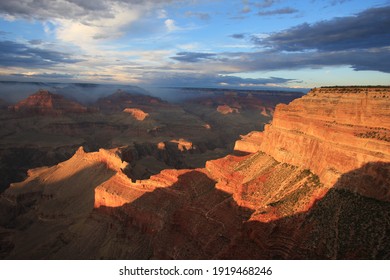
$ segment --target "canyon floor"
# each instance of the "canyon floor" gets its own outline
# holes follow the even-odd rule
[[[390,259],[390,89],[386,87],[315,88],[307,94],[259,93],[202,90],[202,96],[173,104],[154,97],[134,95],[119,91],[88,106],[73,103],[45,91],[41,91],[1,112],[1,168],[4,190],[0,198],[0,257],[4,259]]]

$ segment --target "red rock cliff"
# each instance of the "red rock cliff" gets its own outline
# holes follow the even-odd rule
[[[116,150],[86,153],[81,149],[69,160],[52,167],[31,170],[25,182],[15,183],[0,196],[0,232],[1,258],[32,259],[88,259],[92,258],[129,259],[357,259],[390,259],[390,200],[389,115],[389,90],[384,88],[343,88],[338,89],[317,89],[287,105],[278,105],[272,125],[268,126],[263,134],[253,133],[243,138],[237,146],[247,150],[247,156],[231,156],[207,162],[206,167],[198,169],[164,170],[148,179],[132,182],[123,171],[130,166],[121,159]]]
[[[330,186],[337,180],[340,175],[360,167],[366,163],[375,161],[390,162],[390,88],[354,87],[348,88],[322,88],[314,89],[305,96],[293,101],[289,105],[279,104],[276,108],[272,124],[266,125],[259,148],[279,161],[309,169],[314,173],[319,175],[322,182]],[[235,146],[244,147],[245,138]]]

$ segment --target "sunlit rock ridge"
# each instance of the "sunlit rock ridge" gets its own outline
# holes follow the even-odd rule
[[[272,123],[268,125],[263,133],[253,132],[236,143],[236,151],[245,152],[206,162],[205,168],[174,170],[164,170],[148,179],[131,181],[124,172],[128,166],[118,149],[86,153],[81,147],[72,158],[55,166],[30,170],[28,178],[22,182],[13,184],[1,195],[0,206],[1,215],[0,226],[1,257],[7,259],[259,259],[390,259],[390,249],[390,159],[389,146],[390,88],[373,87],[315,88],[305,96],[285,105],[277,105]]]
[[[390,162],[390,89],[385,87],[336,87],[334,88],[317,88],[312,90],[304,97],[294,100],[289,105],[279,104],[276,108],[272,124],[266,125],[264,133],[249,135],[247,142],[243,139],[250,147],[252,138],[256,136],[260,138],[257,142],[257,149],[270,155],[279,161],[307,168],[316,174],[320,176],[322,182],[328,185],[333,185],[340,175],[360,167],[367,162],[376,161]],[[246,150],[240,142],[235,145],[237,150]],[[253,152],[253,147],[248,149]]]

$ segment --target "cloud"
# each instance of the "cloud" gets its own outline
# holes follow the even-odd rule
[[[54,18],[82,18],[86,19],[91,16],[98,16],[100,17],[110,15],[111,12],[109,7],[104,0],[100,0],[94,1],[92,5],[87,6],[87,1],[67,0],[58,0],[52,1],[44,0],[38,1],[21,0],[17,1],[0,1],[0,12],[9,16],[21,17],[30,19],[47,20]]]
[[[201,12],[197,12],[187,11],[185,14],[186,17],[195,17],[201,20],[209,20],[211,18],[210,14]]]
[[[179,29],[176,25],[175,21],[172,19],[168,19],[164,21],[166,27],[168,31],[168,32],[172,32],[177,30]]]
[[[180,1],[170,0],[96,0],[92,1],[88,0],[38,0],[34,1],[28,0],[20,0],[16,1],[0,1],[0,13],[10,16],[22,17],[30,19],[46,20],[55,19],[73,19],[86,22],[84,21],[115,17],[115,7],[119,6],[123,9],[132,9],[149,6],[157,6]]]
[[[37,79],[35,78],[46,79],[62,79],[66,80],[76,78],[76,76],[71,74],[57,73],[45,73],[47,72],[41,73],[37,73],[31,72],[33,73],[16,73],[10,74],[10,76],[26,78],[30,78]]]
[[[87,22],[70,19],[57,19],[54,23],[56,37],[62,41],[76,45],[87,51],[94,50],[98,48],[97,44],[101,41],[103,42],[112,39],[116,39],[122,36],[126,33],[132,32],[133,28],[133,24],[140,20],[141,16],[145,11],[141,10],[144,8],[130,10],[122,8],[118,6],[112,6],[111,9],[115,12],[115,16],[104,18],[96,18]]]
[[[181,62],[189,62],[194,63],[206,60],[212,59],[217,55],[213,53],[209,53],[191,52],[180,52],[176,54],[177,55],[170,58]]]
[[[245,13],[243,14],[250,13],[252,11],[250,7],[248,6],[244,6],[241,11],[241,13]]]
[[[277,0],[265,0],[258,2],[254,2],[247,0],[242,0],[243,8],[242,6],[241,12],[242,14],[246,14],[252,12],[252,8],[250,7],[262,9],[271,7],[272,6],[277,2],[279,1]]]
[[[51,66],[59,64],[70,64],[82,61],[82,60],[73,58],[68,54],[61,52],[28,46],[28,45],[16,42],[10,41],[0,41],[0,66],[13,66],[31,68],[37,68],[47,66]]]
[[[234,38],[235,39],[244,39],[246,35],[245,33],[238,33],[230,35],[230,37]]]
[[[279,1],[277,0],[264,0],[258,3],[254,3],[255,6],[259,8],[267,8],[272,6],[277,2]]]
[[[163,11],[164,5],[176,2],[180,2],[180,0],[98,0],[94,1],[82,0],[19,0],[17,1],[0,1],[0,16],[38,20],[45,26],[45,31],[49,34],[54,34],[59,40],[79,46],[85,51],[97,50],[100,47],[96,44],[107,42],[107,40],[115,40],[127,34],[141,34],[140,30],[151,30],[153,25],[157,29],[171,32],[178,29],[173,20],[169,19],[165,21],[165,25],[166,29],[161,29],[161,19],[167,15]],[[145,37],[150,32],[143,32]],[[156,14],[157,10],[161,13],[157,16]],[[137,24],[137,28],[132,27]]]
[[[367,9],[353,16],[339,17],[333,19],[312,24],[305,23],[282,31],[270,34],[268,36],[248,35],[253,43],[262,49],[262,51],[247,53],[236,53],[224,54],[226,64],[241,71],[257,71],[290,70],[310,68],[319,68],[329,66],[348,66],[357,71],[368,70],[390,73],[390,29],[390,6]]]
[[[218,75],[216,79],[217,80],[219,84],[223,84],[237,86],[259,86],[273,84],[285,84],[292,81],[296,81],[293,79],[287,79],[278,77],[260,78],[243,78],[235,76],[225,75]]]
[[[370,70],[390,73],[390,48],[375,48],[366,50],[351,50],[324,52],[313,51],[311,52],[287,52],[275,50],[269,50],[253,52],[231,52],[207,54],[201,53],[178,53],[175,59],[180,62],[184,62],[184,64],[177,64],[176,70],[207,73],[218,73],[222,74],[254,72],[288,70],[313,69],[318,69],[329,66],[336,67],[350,67],[356,71]]]
[[[286,8],[277,9],[273,10],[263,11],[258,12],[259,17],[260,16],[265,16],[276,15],[291,14],[296,13],[299,11],[295,9],[290,7],[286,7]]]
[[[230,75],[226,75],[194,73],[183,73],[167,72],[163,73],[157,72],[150,72],[145,75],[146,81],[145,79],[146,84],[153,84],[159,86],[191,87],[218,87],[222,86],[235,87],[257,87],[273,85],[285,85],[290,82],[295,81],[294,79],[286,79],[277,77],[261,78],[243,78],[236,76]]]
[[[365,49],[369,48],[390,46],[390,6],[385,7],[368,9],[354,16],[336,18],[327,21],[323,21],[313,24],[304,24],[279,32],[272,34],[268,37],[255,41],[258,45],[284,51],[300,51],[309,50],[332,51],[352,49]]]
[[[330,4],[333,6],[340,4],[342,4],[346,2],[348,2],[351,0],[332,0]]]
[[[349,50],[333,52],[309,52],[293,53],[273,51],[266,51],[251,53],[236,53],[229,59],[224,61],[225,64],[235,68],[242,72],[253,71],[291,70],[310,68],[320,68],[328,66],[351,66],[355,71],[368,70],[378,71],[390,73],[390,64],[387,62],[390,61],[390,48],[381,48],[383,49],[361,50]]]
[[[44,42],[43,41],[38,39],[35,39],[27,41],[30,43],[28,44],[35,45],[40,45]]]

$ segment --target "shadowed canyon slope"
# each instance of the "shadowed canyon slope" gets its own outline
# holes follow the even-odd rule
[[[165,169],[147,179],[132,180],[127,176],[135,167],[130,162],[132,153],[123,148],[104,149],[94,152],[86,152],[81,148],[68,160],[51,167],[43,167],[30,170],[26,181],[12,184],[0,197],[0,257],[9,259],[210,259],[390,259],[390,166],[389,149],[390,93],[388,88],[323,88],[312,90],[309,94],[286,105],[277,105],[272,123],[267,125],[264,132],[252,132],[236,142],[235,149],[244,153],[207,161],[205,168],[185,169]],[[169,142],[156,143],[156,151],[166,151],[174,144],[188,152],[194,148],[190,142],[178,137]],[[217,119],[222,116],[213,106],[214,113]],[[236,113],[225,116],[240,115]]]
[[[70,158],[79,147],[83,146],[86,151],[96,151],[101,148],[111,149],[119,147],[125,151],[123,159],[129,162],[132,168],[127,170],[127,175],[134,179],[144,179],[167,168],[192,168],[204,166],[206,161],[224,156],[232,152],[234,143],[238,135],[247,133],[252,130],[262,130],[265,123],[270,121],[272,115],[263,115],[265,105],[269,114],[280,101],[288,102],[303,94],[276,92],[274,97],[271,92],[251,91],[228,92],[210,89],[191,94],[183,93],[185,100],[179,103],[169,103],[157,97],[151,96],[131,88],[128,90],[116,90],[113,94],[105,93],[104,97],[97,98],[96,102],[79,104],[66,98],[76,96],[81,100],[92,100],[89,92],[96,92],[93,87],[86,85],[83,91],[78,87],[52,87],[64,95],[54,94],[46,90],[41,90],[14,105],[0,109],[0,177],[0,193],[12,183],[25,179],[28,168],[53,165]],[[217,107],[224,103],[240,107],[240,115],[222,115],[217,112]],[[103,94],[104,86],[99,94]]]

